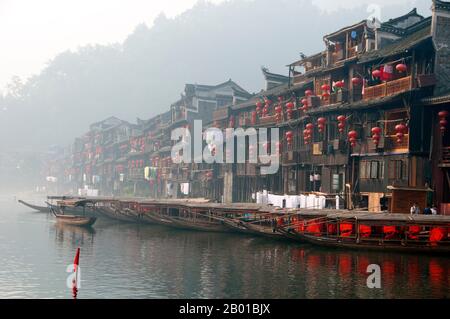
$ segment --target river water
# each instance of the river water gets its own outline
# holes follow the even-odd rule
[[[13,196],[0,198],[0,298],[71,298],[71,290],[65,285],[69,273],[65,270],[73,260],[77,246],[81,248],[80,268],[81,278],[80,298],[450,298],[450,257],[338,250],[321,248],[295,242],[275,240],[236,234],[208,233],[177,230],[154,225],[136,225],[104,219],[98,219],[92,230],[56,225],[53,216],[35,212],[16,203]],[[367,288],[368,264],[378,264],[381,269],[381,288]]]

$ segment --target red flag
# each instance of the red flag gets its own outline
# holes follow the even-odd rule
[[[79,264],[80,248],[77,248],[77,250],[75,258],[73,263],[74,265],[74,269],[75,277],[72,283],[72,294],[74,299],[78,298],[77,297],[78,289],[77,285],[78,283],[78,268]]]
[[[76,267],[77,268],[79,264],[80,248],[77,248],[77,250],[75,258],[73,264],[76,265],[74,271],[76,271]]]

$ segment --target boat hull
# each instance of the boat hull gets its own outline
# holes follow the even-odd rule
[[[418,253],[441,254],[446,254],[450,253],[450,246],[438,246],[422,245],[422,246],[410,244],[402,244],[399,240],[397,245],[389,242],[384,242],[381,240],[377,243],[372,243],[362,242],[358,243],[353,241],[346,241],[333,238],[322,237],[294,232],[296,233],[291,233],[291,238],[296,239],[302,242],[307,242],[315,245],[341,249],[355,249],[359,250],[382,251],[404,252],[407,253]]]
[[[88,217],[69,215],[63,215],[55,214],[56,219],[57,223],[62,224],[81,227],[89,227],[93,225],[96,221],[97,217]]]

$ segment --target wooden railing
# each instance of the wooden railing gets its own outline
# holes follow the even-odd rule
[[[351,58],[357,55],[358,51],[358,46],[356,46],[348,48],[347,54],[347,58]]]
[[[450,164],[450,147],[443,147],[442,150],[442,158],[441,162],[446,164]]]
[[[399,150],[397,151],[403,150],[407,150],[409,147],[409,134],[405,134],[401,142],[399,143],[397,142],[397,138],[394,134],[394,136],[389,135],[384,137],[385,142],[384,143],[384,148],[388,150]]]
[[[406,77],[402,78],[377,85],[365,88],[364,100],[368,100],[392,95],[411,90],[412,87],[411,82],[411,75]]]

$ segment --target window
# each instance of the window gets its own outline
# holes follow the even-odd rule
[[[384,177],[384,165],[383,161],[376,160],[372,161],[365,160],[360,162],[360,179],[383,179]]]
[[[407,168],[406,161],[404,160],[390,160],[388,169],[389,179],[394,180],[406,180],[407,178]]]

